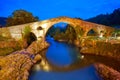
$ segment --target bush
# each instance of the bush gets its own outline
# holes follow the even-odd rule
[[[25,26],[25,28],[23,30],[23,37],[27,37],[31,31],[31,30],[30,26]]]
[[[26,44],[29,46],[33,41],[37,40],[36,36],[31,32],[31,30],[30,26],[26,26],[23,31],[23,40],[28,43]]]
[[[11,34],[12,33],[10,33],[8,28],[0,28],[0,41],[9,40],[7,39],[12,39]]]
[[[25,10],[23,10],[19,9],[21,10],[16,10],[11,14],[12,15],[7,18],[7,22],[6,26],[10,26],[23,24],[33,22],[38,21],[38,17],[34,17],[33,14]]]
[[[0,45],[1,43],[0,48],[0,56],[5,56],[15,51],[22,49],[21,45],[20,45],[19,41],[13,41],[15,40],[11,41],[0,41]]]

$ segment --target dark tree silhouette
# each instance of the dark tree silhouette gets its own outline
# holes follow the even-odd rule
[[[101,14],[97,16],[86,20],[87,21],[88,21],[100,24],[111,26],[115,26],[120,25],[120,8],[116,9],[112,12],[114,13],[108,14]]]
[[[33,14],[24,10],[15,10],[12,14],[12,15],[8,17],[6,26],[10,26],[22,24],[33,22],[38,21],[38,17],[35,17],[32,15]]]

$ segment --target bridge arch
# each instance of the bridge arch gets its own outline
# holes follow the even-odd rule
[[[58,21],[58,22],[53,23],[49,25],[47,30],[46,31],[45,36],[50,29],[51,28],[55,25],[61,23],[67,24],[66,25],[67,28],[67,25],[71,25],[69,26],[72,27],[74,30],[76,34],[75,27],[76,25],[69,22],[62,21]]]
[[[58,23],[53,24],[48,30],[46,33],[46,37],[45,35],[46,38],[52,37],[56,40],[66,40],[70,42],[74,41],[75,40],[77,36],[74,28],[73,25],[66,23],[62,22],[58,22]],[[66,36],[66,37],[65,38],[65,36]]]
[[[54,18],[46,20],[35,22],[24,24],[13,26],[8,27],[4,28],[1,28],[0,31],[2,33],[7,30],[10,34],[12,38],[15,38],[13,39],[18,40],[22,38],[23,36],[22,37],[22,32],[26,26],[30,26],[31,30],[32,30],[31,32],[36,35],[37,40],[42,39],[46,38],[45,37],[45,35],[50,27],[56,23],[63,22],[73,25],[74,28],[77,33],[78,31],[78,35],[80,33],[79,29],[83,30],[84,33],[83,36],[87,36],[87,33],[92,29],[99,34],[101,32],[99,31],[103,29],[106,33],[105,35],[107,36],[111,36],[113,34],[111,34],[115,29],[109,26],[102,25],[94,23],[89,22],[74,18],[64,17],[56,17],[58,18]]]
[[[83,34],[85,37],[90,28],[91,29],[91,27],[86,28],[86,26],[83,24],[82,20],[79,19],[75,19],[75,18],[68,18],[68,17],[58,17],[58,18],[49,19],[50,20],[42,21],[42,22],[40,22],[40,24],[36,27],[36,31],[40,25],[41,26],[43,30],[40,30],[38,32],[35,32],[36,35],[39,38],[40,36],[39,34],[36,34],[42,32],[42,35],[41,35],[44,39],[47,32],[55,24],[60,23],[60,22],[67,23],[67,24],[70,24],[73,27],[76,33],[80,33],[80,31],[79,30],[83,30],[84,31],[84,34]],[[78,29],[80,29],[78,30]],[[35,30],[33,32],[35,31]],[[33,26],[34,27],[34,26]],[[85,34],[85,35],[84,34]]]
[[[75,30],[78,36],[80,34],[80,30],[83,30],[83,35],[81,36],[87,36],[88,32],[92,29],[98,34],[100,33],[100,30],[102,30],[106,32],[108,31],[106,30],[112,30],[113,32],[113,28],[112,28],[108,26],[101,25],[89,22],[74,18],[64,17],[57,17],[59,18],[54,18],[38,22],[33,23],[31,27],[32,29],[33,27],[33,33],[36,35],[37,39],[44,38],[45,38],[47,32],[52,26],[52,25],[62,22],[72,25],[72,26]]]

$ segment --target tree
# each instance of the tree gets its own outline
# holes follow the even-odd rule
[[[12,14],[12,15],[8,17],[6,26],[10,26],[22,24],[33,22],[38,21],[38,17],[35,17],[32,15],[33,14],[24,10],[15,10]]]
[[[120,25],[120,8],[117,8],[119,9],[115,9],[111,14],[101,14],[95,17],[88,19],[86,20],[88,21],[100,24],[111,26],[115,26]]]
[[[71,42],[75,40],[76,38],[76,33],[74,29],[71,25],[69,25],[68,23],[67,28],[65,32],[65,36],[67,39],[67,41]]]

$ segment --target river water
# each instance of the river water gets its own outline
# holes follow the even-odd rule
[[[102,80],[96,71],[95,67],[93,65],[94,63],[99,62],[109,66],[111,66],[115,69],[119,71],[120,71],[120,69],[117,62],[120,64],[120,62],[112,59],[99,56],[89,55],[82,55],[79,53],[79,49],[76,46],[62,42],[59,42],[55,41],[51,38],[47,39],[47,42],[51,44],[50,45],[48,49],[41,52],[40,53],[42,56],[42,60],[33,66],[33,67],[30,73],[29,80]]]

